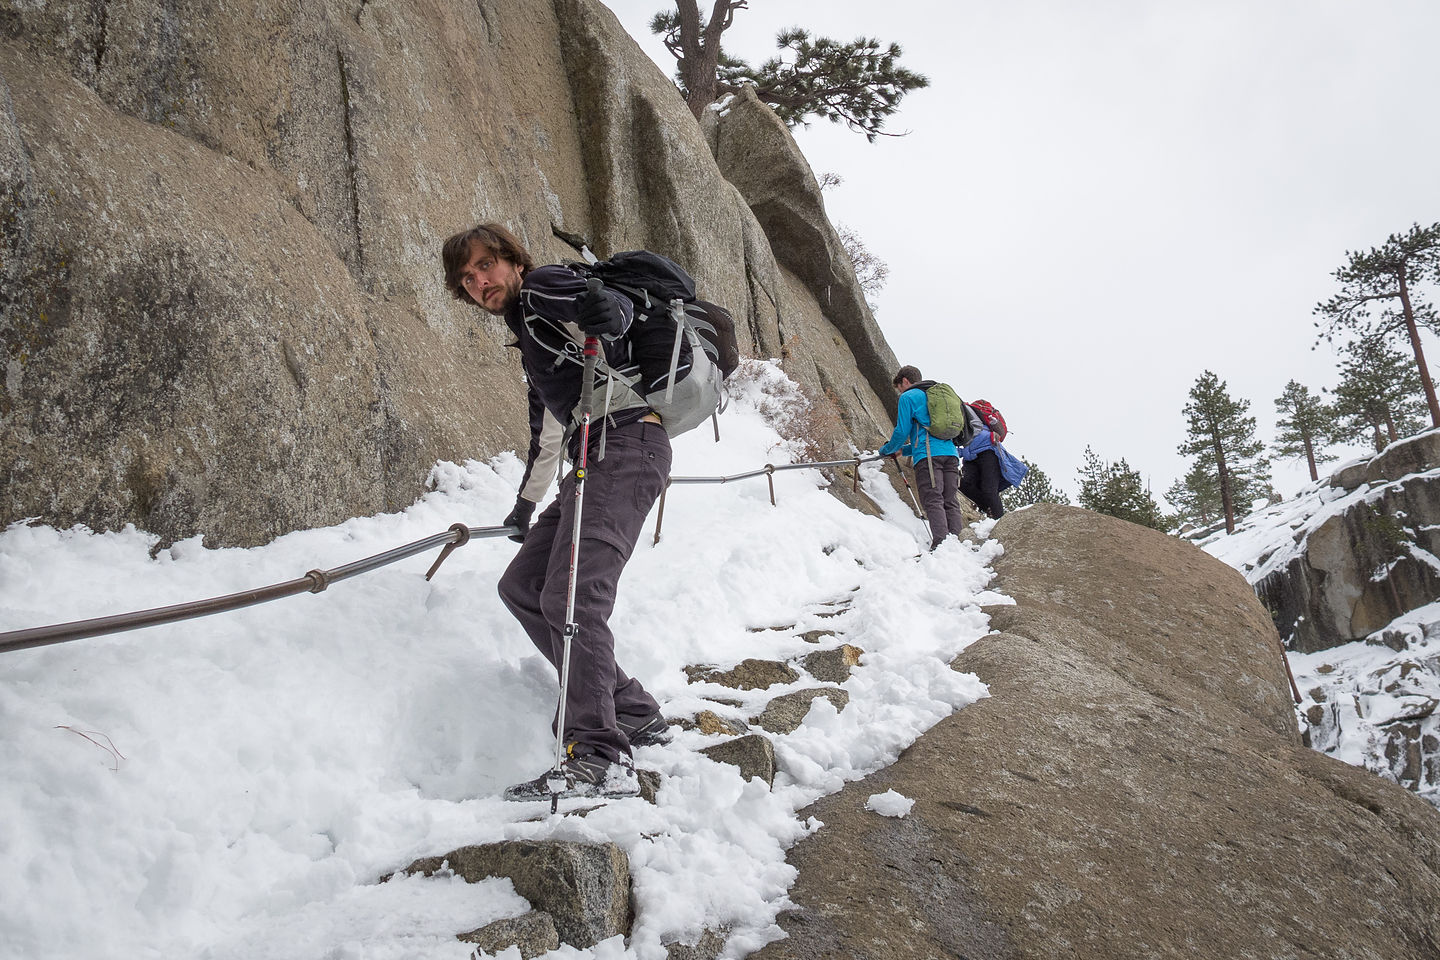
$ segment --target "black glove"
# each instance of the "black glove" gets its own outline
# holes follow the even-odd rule
[[[604,336],[612,338],[619,335],[624,329],[625,319],[619,303],[606,293],[603,288],[596,285],[591,287],[577,299],[577,322],[586,336]]]
[[[536,504],[522,497],[518,497],[514,507],[504,520],[502,526],[515,526],[520,531],[507,537],[511,540],[517,542],[524,542]]]

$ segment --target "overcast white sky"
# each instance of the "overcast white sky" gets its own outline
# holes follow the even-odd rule
[[[813,169],[845,178],[826,194],[831,219],[854,228],[891,271],[876,317],[899,360],[1002,408],[1013,431],[1006,447],[1038,464],[1072,496],[1086,443],[1107,461],[1124,458],[1150,480],[1157,500],[1188,465],[1174,450],[1185,437],[1184,405],[1195,379],[1208,368],[1227,382],[1232,396],[1249,400],[1263,440],[1274,441],[1274,400],[1293,377],[1316,391],[1337,381],[1335,356],[1326,345],[1314,351],[1313,305],[1336,291],[1332,276],[1348,250],[1367,249],[1414,224],[1440,222],[1440,128],[1434,102],[1440,87],[1440,3],[1435,0],[1159,0],[892,2],[754,0],[724,36],[727,50],[753,63],[771,56],[775,31],[795,24],[844,41],[863,34],[902,44],[904,64],[929,76],[932,86],[908,96],[888,127],[910,135],[875,142],[822,121],[795,133]],[[669,75],[674,63],[646,25],[663,0],[604,0]],[[1309,479],[1302,462],[1275,462],[1276,485],[1288,497]]]

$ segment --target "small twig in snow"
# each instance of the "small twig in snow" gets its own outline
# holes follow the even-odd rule
[[[56,729],[63,729],[71,732],[94,744],[112,755],[111,768],[113,772],[118,772],[120,761],[126,759],[114,745],[112,739],[103,733],[94,731],[82,731],[67,725],[57,725]],[[106,743],[101,743],[94,737],[102,737]]]

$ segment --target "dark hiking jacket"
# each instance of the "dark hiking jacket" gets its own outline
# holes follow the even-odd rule
[[[583,378],[583,334],[576,323],[578,299],[587,291],[584,279],[565,267],[554,265],[534,268],[525,275],[517,302],[504,316],[508,328],[516,336],[528,385],[530,443],[519,496],[538,504],[557,470],[565,431],[574,424]],[[629,355],[629,337],[634,307],[625,295],[608,289],[604,292],[620,305],[626,326],[614,338],[601,338],[602,357],[612,368],[626,365]],[[636,406],[609,414],[605,419],[612,428],[636,421],[649,412],[648,406]],[[573,461],[578,455],[579,431],[572,431],[568,454]],[[597,385],[594,404],[597,410],[603,406],[604,380]]]

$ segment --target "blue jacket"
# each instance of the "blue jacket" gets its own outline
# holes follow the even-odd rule
[[[914,386],[901,395],[898,403],[897,422],[891,437],[879,451],[879,455],[887,456],[898,452],[910,457],[917,463],[929,456],[958,456],[958,450],[953,441],[931,437],[927,430],[930,420],[924,386],[930,385],[934,381],[923,381],[921,385]]]
[[[971,461],[986,450],[994,450],[999,461],[1002,477],[1012,486],[1018,486],[1023,480],[1029,469],[1023,462],[1006,451],[1002,445],[994,441],[992,432],[987,429],[980,429],[972,441],[960,450],[960,455],[964,461]]]

